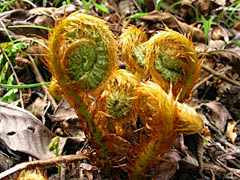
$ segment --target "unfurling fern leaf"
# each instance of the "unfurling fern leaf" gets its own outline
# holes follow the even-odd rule
[[[97,98],[106,85],[112,74],[117,69],[117,45],[112,33],[101,19],[88,15],[83,14],[76,12],[65,18],[58,24],[55,27],[49,38],[49,57],[46,62],[51,73],[63,95],[72,106],[73,106],[81,121],[82,127],[87,137],[92,141],[99,153],[102,160],[106,162],[109,155],[106,144],[103,140],[103,135],[92,116],[91,101],[87,99],[86,95],[89,94],[93,95]]]
[[[147,74],[147,65],[145,57],[145,46],[144,42],[148,41],[147,40],[147,36],[146,33],[144,33],[142,29],[138,29],[137,27],[133,26],[129,26],[122,34],[119,39],[120,39],[121,54],[122,60],[126,61],[129,67],[128,66],[129,70],[134,74],[138,72],[141,77],[145,77]]]
[[[176,139],[180,133],[190,134],[194,134],[202,131],[203,127],[203,123],[202,120],[193,108],[189,107],[188,106],[177,102],[174,98],[171,92],[168,94],[157,84],[149,81],[138,86],[134,92],[134,95],[138,97],[134,102],[135,102],[134,106],[139,115],[142,125],[143,123],[144,129],[142,135],[140,135],[140,147],[135,150],[137,153],[137,159],[135,160],[134,169],[132,176],[133,179],[141,179],[144,173],[154,162],[158,160],[157,156],[170,151],[174,144]]]
[[[120,44],[122,51],[122,59],[126,61],[129,66],[130,70],[135,73],[138,72],[143,79],[147,76],[151,76],[154,82],[158,84],[167,92],[172,85],[172,91],[174,96],[179,98],[179,101],[183,102],[187,99],[190,94],[195,83],[200,73],[202,60],[198,60],[198,57],[193,44],[190,39],[179,33],[169,29],[167,29],[164,31],[160,31],[152,37],[147,41],[147,37],[145,33],[140,29],[134,26],[129,26],[123,33],[120,37]]]
[[[154,81],[154,82],[158,83],[166,92],[170,88],[170,84],[172,84],[172,89],[174,96],[179,96],[179,101],[184,101],[188,97],[192,90],[200,73],[202,60],[198,60],[198,57],[193,44],[190,40],[181,34],[169,29],[164,30],[166,31],[161,31],[155,35],[148,41],[146,53],[146,60],[148,63],[149,69]]]
[[[112,123],[113,126],[116,134],[122,136],[127,132],[123,131],[131,124],[135,124],[136,122],[137,117],[137,113],[133,108],[133,92],[137,86],[140,82],[139,79],[128,71],[120,69],[114,72],[111,79],[110,80],[108,85],[104,90],[100,98],[97,102],[97,106],[98,106],[97,110],[105,113],[106,114],[106,121],[102,121],[102,123],[106,125],[107,124]]]

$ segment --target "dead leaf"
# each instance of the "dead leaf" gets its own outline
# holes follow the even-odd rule
[[[177,170],[178,168],[178,162],[181,159],[178,153],[174,152],[169,152],[171,153],[167,153],[160,157],[165,160],[158,163],[155,168],[155,172],[154,179],[159,180],[167,180],[171,179]]]
[[[229,121],[227,125],[227,127],[226,134],[230,141],[234,144],[235,140],[237,136],[236,130],[237,132],[237,125],[236,127],[237,123],[236,121]]]
[[[35,101],[25,109],[29,110],[28,111],[32,112],[35,116],[39,117],[43,117],[41,116],[44,115],[44,113],[45,109],[44,109],[47,105],[46,97],[43,98],[37,97]]]
[[[235,72],[239,74],[240,74],[240,70],[239,72],[240,66],[240,56],[235,52],[234,52],[227,50],[211,50],[213,51],[209,51],[206,56],[207,59],[213,59],[224,64],[224,65],[228,64],[228,65],[232,66],[233,70],[233,72]]]
[[[203,31],[197,28],[182,22],[178,20],[177,19],[176,17],[169,13],[168,13],[155,10],[153,11],[148,13],[146,16],[140,17],[140,19],[148,21],[152,21],[154,27],[151,28],[157,30],[155,29],[165,28],[166,25],[171,29],[178,31],[181,31],[181,33],[186,34],[190,34],[190,37],[192,37],[193,41],[204,42],[205,40],[205,36]]]
[[[227,120],[232,119],[231,115],[230,114],[226,108],[221,103],[214,101],[207,103],[203,103],[201,104],[201,108],[205,109],[206,111],[204,115],[207,117],[208,121],[216,127],[223,133],[225,128],[225,126],[227,122]]]
[[[78,117],[74,109],[75,108],[72,108],[68,102],[63,98],[59,104],[59,105],[57,109],[54,113],[52,117],[51,116],[52,121],[56,122],[56,121],[60,122],[58,121],[63,121],[74,120],[78,119]]]
[[[52,157],[56,156],[53,152],[49,152],[48,147],[51,140],[55,135],[48,129],[44,126],[42,124],[38,119],[29,112],[25,110],[15,106],[1,102],[0,103],[0,139],[4,142],[6,146],[15,151],[23,152],[29,154],[34,157],[41,159]]]

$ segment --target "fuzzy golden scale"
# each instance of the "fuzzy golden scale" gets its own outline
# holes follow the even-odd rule
[[[204,123],[200,116],[199,115],[194,108],[188,106],[185,104],[179,103],[177,104],[178,110],[178,118],[176,130],[177,131],[180,133],[183,133],[187,135],[198,133],[200,133],[202,132],[204,127]]]
[[[181,34],[169,29],[164,30],[166,31],[161,31],[151,37],[147,44],[146,56],[146,60],[148,64],[151,76],[152,76],[153,80],[157,83],[166,91],[170,88],[170,84],[172,84],[172,89],[174,97],[178,96],[178,100],[182,102],[189,96],[196,81],[200,74],[201,66],[202,61],[198,59],[198,56],[196,52],[193,44],[188,38]]]
[[[39,169],[36,169],[32,170],[26,170],[25,172],[21,173],[20,174],[16,179],[17,180],[47,180],[48,178],[42,174],[40,170]]]
[[[139,73],[141,77],[145,77],[147,74],[147,64],[145,61],[145,47],[144,42],[148,41],[147,40],[147,36],[140,27],[140,29],[134,26],[129,26],[128,28],[124,30],[119,39],[120,43],[121,53],[122,60],[126,61],[129,67],[129,70],[133,73]]]
[[[126,70],[121,69],[114,72],[111,79],[110,80],[108,85],[104,90],[99,100],[97,101],[98,111],[102,111],[107,114],[107,121],[112,122],[117,135],[123,135],[124,133],[124,126],[125,128],[130,124],[134,124],[137,118],[137,114],[133,109],[133,92],[136,87],[140,82],[138,78]],[[108,122],[103,122],[104,124],[108,124]]]

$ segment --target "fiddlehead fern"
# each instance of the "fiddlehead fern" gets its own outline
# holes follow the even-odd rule
[[[198,60],[198,57],[193,44],[190,40],[181,34],[169,29],[164,30],[166,31],[161,31],[149,39],[147,46],[146,59],[148,63],[149,69],[154,81],[157,83],[166,91],[170,88],[171,83],[174,96],[179,95],[179,101],[184,101],[189,95],[200,73],[202,61]]]
[[[140,141],[141,147],[135,151],[138,152],[137,158],[134,165],[134,170],[131,178],[137,179],[141,179],[146,169],[156,161],[158,155],[170,151],[179,133],[194,134],[202,131],[203,127],[203,123],[201,119],[194,109],[183,104],[178,103],[174,98],[171,92],[168,94],[157,84],[149,81],[145,83],[143,83],[138,87],[137,87],[134,93],[139,98],[135,100],[136,105],[135,106],[144,127],[144,135],[140,135]]]
[[[145,128],[144,135],[140,136],[140,140],[141,148],[135,152],[138,152],[138,157],[134,165],[135,169],[132,176],[133,179],[141,179],[141,175],[143,175],[147,168],[157,159],[157,155],[170,151],[174,143],[177,136],[177,132],[175,130],[175,126],[177,119],[177,103],[174,99],[171,93],[168,95],[162,90],[160,86],[156,84],[149,81],[150,82],[143,83],[135,90],[135,95],[139,97],[135,102],[137,103],[135,106],[138,110],[141,121]]]
[[[49,63],[50,68],[49,68],[53,75],[57,80],[59,84],[64,85],[71,83],[74,89],[79,93],[85,92],[96,94],[100,92],[106,82],[110,77],[111,73],[116,69],[117,53],[117,46],[112,34],[103,21],[95,17],[79,13],[73,13],[56,26],[50,37],[50,53],[52,61]],[[57,78],[61,73],[62,79]]]
[[[147,40],[147,36],[146,33],[144,33],[142,29],[138,29],[137,27],[133,26],[129,26],[122,34],[120,37],[120,41],[121,53],[122,60],[126,61],[126,62],[129,66],[129,70],[133,73],[139,72],[137,73],[139,73],[141,77],[145,77],[147,74],[147,64],[145,58],[145,47],[144,42],[148,41]]]
[[[80,119],[86,136],[90,139],[95,147],[98,151],[101,159],[106,162],[109,155],[106,144],[103,140],[102,132],[93,118],[90,109],[90,104],[85,95],[88,93],[97,97],[100,95],[101,91],[111,77],[111,74],[115,71],[117,62],[117,45],[112,33],[105,24],[104,21],[92,16],[83,14],[76,12],[65,18],[56,26],[50,36],[49,43],[49,52],[48,67],[61,90],[61,93],[74,108]]]
[[[193,44],[190,40],[181,34],[172,30],[168,29],[159,32],[153,36],[147,41],[147,37],[145,33],[143,33],[142,29],[139,29],[134,26],[129,26],[123,33],[120,38],[120,44],[122,51],[122,59],[126,61],[129,66],[131,71],[139,73],[141,77],[152,76],[154,82],[158,84],[167,92],[170,87],[170,83],[172,86],[172,90],[174,97],[179,96],[179,101],[184,102],[189,95],[200,73],[202,60],[198,60],[198,57]]]
[[[98,111],[102,111],[108,114],[107,122],[102,122],[107,125],[110,121],[114,124],[115,132],[118,135],[124,135],[124,129],[125,127],[126,129],[129,124],[134,124],[137,118],[137,114],[135,110],[134,112],[133,105],[133,92],[137,86],[140,83],[139,79],[128,71],[120,69],[114,72],[111,79],[110,80],[108,85],[104,90],[97,104],[98,107],[99,105]]]

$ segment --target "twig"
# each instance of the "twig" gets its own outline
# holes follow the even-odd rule
[[[46,168],[53,167],[57,165],[66,162],[64,163],[70,162],[79,161],[83,159],[89,159],[87,158],[89,157],[84,154],[79,154],[77,155],[69,155],[61,156],[45,159],[32,161],[30,162],[24,162],[13,167],[1,173],[0,174],[0,179],[4,178],[12,174],[25,169],[27,168],[32,169],[38,167]]]
[[[44,81],[35,63],[33,58],[31,58],[33,57],[29,55],[29,58],[31,62],[31,64],[33,68],[34,72],[36,76],[36,80],[41,83],[44,83]],[[43,85],[42,88],[44,92],[47,96],[48,99],[51,103],[52,107],[54,111],[57,109],[57,104],[54,99],[50,94],[48,90],[48,87],[45,85]]]
[[[226,165],[219,160],[217,159],[216,161],[224,168],[229,171],[233,173],[235,175],[240,178],[240,175],[238,171],[237,173],[237,170],[226,166]]]
[[[216,76],[217,76],[226,81],[234,85],[239,86],[240,86],[240,83],[231,79],[216,71],[203,64],[202,67],[203,69],[211,73]]]
[[[196,84],[193,89],[194,91],[196,89],[208,80],[212,78],[213,77],[215,76],[212,74],[211,74]],[[218,73],[223,74],[224,74],[230,69],[232,68],[230,67],[226,68],[222,68],[222,69],[218,71]]]
[[[21,84],[16,73],[12,64],[10,60],[6,54],[3,50],[1,46],[0,48],[2,53],[7,60],[10,65],[11,68],[14,76],[18,85],[22,85]],[[20,101],[21,106],[24,110],[24,105],[22,95],[23,97],[22,89],[19,89]]]
[[[137,8],[141,13],[143,12],[141,8],[137,2],[135,1],[137,0],[132,0],[132,1]]]

